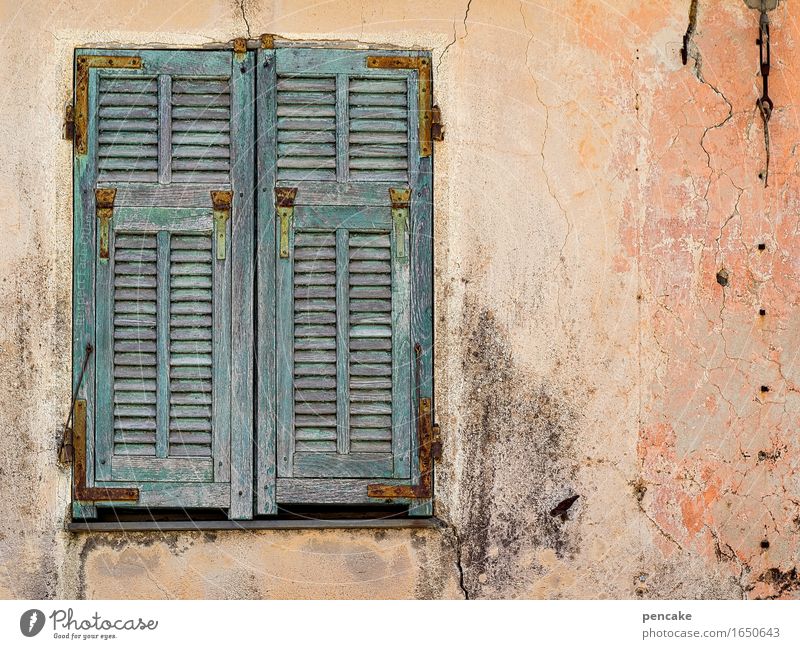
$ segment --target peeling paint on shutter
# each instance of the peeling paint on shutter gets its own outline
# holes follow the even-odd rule
[[[391,453],[392,423],[392,309],[391,241],[389,234],[351,234],[349,240],[349,400],[350,450],[354,452]]]
[[[113,504],[117,507],[223,508],[234,518],[252,517],[252,466],[251,397],[253,220],[254,54],[234,62],[233,52],[140,50],[142,70],[90,69],[87,154],[75,153],[75,344],[95,346],[95,354],[79,393],[87,402],[87,487],[137,487],[139,501]],[[99,187],[115,190],[113,207],[102,213],[109,230],[108,259],[99,256],[95,191]],[[233,199],[224,234],[216,233],[212,192],[231,192]],[[93,510],[92,504],[77,503],[73,509],[84,515]]]
[[[408,176],[408,105],[407,82],[403,79],[350,78],[348,103],[349,117],[349,179],[356,181],[405,181]]]
[[[213,364],[213,269],[211,236],[201,234],[174,234],[171,238],[170,271],[170,306],[169,377],[170,385],[169,424],[169,456],[210,457],[212,452]]]
[[[336,180],[336,77],[310,77],[280,76],[277,83],[277,138],[278,142],[277,177],[281,180]]]
[[[230,158],[230,129],[231,107],[230,85],[227,78],[205,79],[176,77],[172,79],[171,98],[172,158],[171,163],[172,181],[182,183],[225,183],[229,182]]]
[[[114,351],[113,361],[114,443],[113,451],[115,455],[132,455],[155,456],[156,452],[157,312],[156,234],[116,234],[114,246],[114,319],[113,323]]]
[[[260,281],[265,288],[259,307],[259,412],[259,454],[257,504],[258,513],[275,514],[278,504],[304,503],[375,504],[366,491],[371,478],[394,484],[407,484],[416,479],[413,343],[423,347],[420,394],[429,398],[430,298],[430,248],[418,238],[430,236],[430,158],[421,159],[418,140],[419,124],[418,70],[414,69],[371,69],[365,51],[291,48],[259,51],[258,109],[259,113],[259,185],[296,189],[291,218],[280,221],[288,226],[287,254],[277,255],[280,237],[273,199],[262,202],[258,218],[267,233],[259,249]],[[388,189],[410,190],[411,206],[404,224],[394,218]],[[413,503],[414,514],[429,515],[429,501]],[[411,288],[421,289],[415,304]],[[274,290],[274,312],[269,309]]]
[[[158,94],[157,79],[137,77],[111,77],[100,75],[99,80],[98,115],[98,180],[102,182],[156,182],[158,173]]]

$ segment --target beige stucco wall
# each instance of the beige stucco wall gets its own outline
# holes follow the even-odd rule
[[[770,187],[763,188],[764,139],[758,112],[757,16],[739,0],[700,0],[686,67],[678,54],[688,25],[690,0],[650,3],[636,0],[516,2],[509,0],[419,1],[122,0],[57,2],[0,0],[0,242],[0,597],[463,597],[796,597],[800,520],[798,344],[798,197],[797,142],[798,9],[784,0],[774,13]],[[196,46],[266,32],[293,38],[335,39],[433,49],[436,97],[446,122],[446,141],[435,146],[436,401],[446,449],[438,470],[436,513],[447,525],[437,530],[218,532],[72,535],[64,531],[69,495],[68,472],[56,463],[56,438],[68,407],[70,377],[71,149],[60,137],[62,108],[70,95],[72,49],[87,44]],[[553,505],[575,492],[581,496],[565,521],[548,515]],[[724,290],[715,279],[723,266],[731,276]]]

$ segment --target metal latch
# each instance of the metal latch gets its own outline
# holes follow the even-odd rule
[[[99,259],[108,261],[109,256],[109,237],[110,221],[113,216],[113,209],[116,192],[115,188],[95,189],[96,215],[99,220],[99,255]]]
[[[410,190],[409,188],[398,189],[390,187],[389,192],[391,202],[392,222],[393,220],[395,239],[395,255],[398,260],[406,260],[408,256],[406,249],[406,233],[408,229]]]
[[[293,217],[294,203],[297,192],[297,188],[279,187],[275,188],[277,214],[280,221],[280,237],[279,254],[280,258],[289,258],[289,234],[291,221]]]
[[[73,416],[73,428],[72,441],[74,449],[73,480],[73,498],[77,501],[139,501],[139,489],[121,487],[117,488],[101,487],[86,487],[86,432],[87,404],[86,400],[81,399],[75,401]]]
[[[211,195],[216,242],[216,259],[223,260],[226,258],[226,231],[227,223],[230,217],[232,201],[232,191],[219,191],[211,190]]]

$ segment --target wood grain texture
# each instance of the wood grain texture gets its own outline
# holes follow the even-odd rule
[[[249,51],[241,62],[234,62],[231,72],[231,174],[233,197],[232,215],[229,224],[231,231],[231,266],[232,280],[231,309],[232,314],[231,381],[231,496],[229,515],[232,519],[253,518],[253,450],[254,442],[253,409],[253,353],[254,243],[253,169],[255,161],[253,140],[255,131],[254,114],[255,54]]]
[[[112,503],[116,506],[230,507],[230,390],[236,385],[230,374],[231,313],[244,318],[243,337],[251,327],[252,312],[237,313],[231,309],[232,269],[211,273],[211,207],[208,187],[170,185],[169,169],[186,170],[192,181],[212,178],[207,172],[226,176],[218,189],[229,189],[226,159],[220,168],[217,153],[230,147],[229,127],[216,133],[200,128],[198,133],[182,132],[171,121],[174,89],[180,94],[178,117],[224,118],[232,59],[230,52],[143,52],[144,69],[109,75],[93,70],[89,78],[89,154],[75,157],[75,276],[75,344],[103,346],[86,370],[90,388],[81,387],[89,403],[87,487],[114,488],[135,485],[141,490],[140,502]],[[99,144],[104,146],[106,187],[120,183],[120,201],[111,222],[109,263],[97,262],[94,202]],[[252,80],[246,80],[239,98],[245,110],[241,140],[246,142],[243,194],[249,195],[252,184],[252,115]],[[252,278],[252,244],[252,206],[243,206],[242,276]],[[221,380],[212,380],[213,354],[220,355]],[[159,186],[149,174],[152,152],[156,151]],[[155,110],[158,125],[153,138],[145,124]],[[94,516],[96,509],[77,505],[74,513]],[[251,424],[244,427],[245,453],[251,439]],[[145,160],[134,174],[128,161]],[[253,407],[244,402],[242,412],[250,419]],[[247,475],[251,475],[252,458],[244,458]],[[98,129],[98,119],[118,130]],[[243,384],[250,390],[247,365]],[[79,362],[75,356],[73,375],[77,377]],[[253,341],[242,341],[249,351]],[[97,91],[102,78],[104,93]]]
[[[276,331],[275,327],[276,273],[276,242],[278,236],[275,219],[275,183],[277,151],[275,50],[260,49],[257,54],[256,89],[256,154],[257,186],[255,190],[257,198],[256,231],[257,242],[255,291],[257,308],[256,359],[257,438],[256,443],[256,513],[260,515],[274,515],[278,512],[275,490],[277,445],[276,440]]]

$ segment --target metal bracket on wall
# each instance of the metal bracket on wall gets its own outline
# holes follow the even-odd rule
[[[275,188],[277,215],[280,221],[280,237],[279,254],[280,258],[289,258],[289,233],[291,221],[293,217],[294,203],[297,192],[297,188],[280,187]]]
[[[109,255],[109,239],[110,221],[113,216],[113,210],[116,193],[116,188],[95,189],[96,215],[99,221],[98,230],[99,234],[98,238],[99,242],[99,259],[108,261]]]
[[[216,259],[223,260],[226,258],[226,226],[230,217],[232,201],[232,191],[217,191],[213,190],[210,192],[213,208],[213,217],[215,229],[216,245]]]
[[[88,149],[88,101],[89,69],[94,68],[117,68],[142,69],[142,57],[84,55],[77,57],[76,68],[75,100],[74,109],[74,139],[76,152],[79,156],[86,154]]]
[[[435,111],[432,105],[432,77],[430,60],[426,57],[372,56],[367,56],[367,68],[388,69],[414,69],[418,71],[419,138],[420,156],[425,157],[432,155],[432,148],[433,133],[435,132],[439,139],[443,139],[442,125],[438,120],[434,129],[434,117],[439,115],[438,106]]]
[[[262,49],[275,49],[274,40],[274,35],[266,33],[260,36],[260,45]]]
[[[139,488],[120,488],[86,487],[86,437],[87,401],[82,399],[75,401],[73,420],[72,440],[74,457],[73,472],[73,499],[77,501],[139,501]]]
[[[410,192],[409,188],[400,189],[390,188],[389,193],[392,207],[391,211],[395,237],[395,256],[397,259],[406,260],[408,256],[406,248],[406,235],[408,228],[408,223]]]

